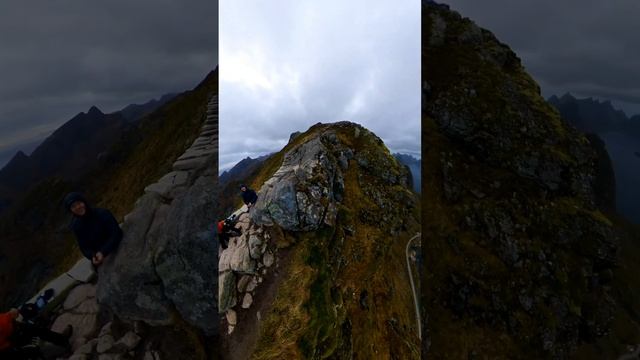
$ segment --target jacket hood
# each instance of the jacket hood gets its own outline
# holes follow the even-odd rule
[[[71,211],[70,209],[72,204],[77,201],[81,201],[84,202],[88,210],[89,206],[89,205],[83,195],[77,192],[73,192],[66,195],[63,201],[64,206],[67,211]]]

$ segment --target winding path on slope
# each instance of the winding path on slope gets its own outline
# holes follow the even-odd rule
[[[415,288],[415,284],[413,278],[413,274],[411,270],[411,265],[409,253],[409,249],[412,241],[417,238],[421,238],[421,233],[417,233],[417,234],[408,240],[405,251],[408,272],[411,285],[412,292],[414,300],[416,318],[418,334],[419,339],[421,340],[421,323],[419,307],[418,298]]]

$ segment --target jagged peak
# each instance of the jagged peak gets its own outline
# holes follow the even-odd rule
[[[570,92],[566,92],[560,99],[560,100],[565,101],[575,101],[576,99]]]
[[[91,106],[91,107],[87,113],[89,115],[104,115],[104,114],[98,107],[94,105],[95,106]]]
[[[22,150],[21,150],[20,150],[14,155],[13,159],[29,158],[28,157]]]

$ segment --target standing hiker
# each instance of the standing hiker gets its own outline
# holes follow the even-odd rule
[[[110,211],[105,209],[90,207],[82,195],[74,192],[67,195],[64,200],[64,207],[73,214],[73,219],[70,226],[76,236],[79,247],[84,256],[92,262],[94,266],[100,266],[106,257],[116,250],[122,238],[123,234],[116,220]]]
[[[244,184],[240,186],[241,194],[244,204],[248,206],[249,211],[256,202],[258,198],[258,197],[255,191],[249,188],[245,185]]]

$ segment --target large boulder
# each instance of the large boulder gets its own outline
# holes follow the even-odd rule
[[[156,270],[162,281],[164,292],[185,320],[210,334],[215,333],[217,328],[216,290],[218,286],[217,281],[217,245],[213,239],[215,219],[215,209],[214,178],[210,176],[203,176],[182,196],[176,199],[169,210],[162,243],[164,246],[158,249],[155,260]]]
[[[176,194],[172,202],[168,203],[166,199],[151,191],[139,199],[133,212],[126,216],[123,226],[124,238],[118,250],[108,258],[100,268],[97,296],[101,304],[107,305],[121,318],[131,320],[141,320],[153,325],[172,324],[172,309],[176,309],[183,319],[202,330],[207,334],[214,334],[217,330],[217,304],[215,291],[217,287],[217,249],[213,216],[215,212],[214,175],[211,170],[206,172],[184,191]]]
[[[225,271],[218,276],[220,277],[219,284],[219,309],[222,314],[229,309],[235,306],[237,302],[236,289],[235,274],[231,271]]]
[[[315,137],[289,150],[284,156],[282,165],[269,180],[264,183],[254,209],[251,213],[252,221],[258,225],[269,225],[276,223],[284,229],[298,231],[310,231],[318,229],[324,222],[332,226],[335,219],[335,204],[341,200],[340,187],[342,181],[342,171],[339,162],[340,156],[351,154],[351,150],[340,144],[334,132],[328,131],[322,135]]]
[[[165,295],[161,280],[155,268],[155,257],[157,249],[163,245],[158,244],[160,236],[151,236],[159,232],[158,228],[163,227],[166,220],[166,207],[157,194],[147,193],[137,201],[135,209],[126,216],[122,226],[124,237],[119,247],[114,253],[107,257],[104,263],[99,269],[99,276],[97,293],[98,301],[110,308],[123,319],[142,320],[153,325],[168,325],[171,321],[171,302]]]

